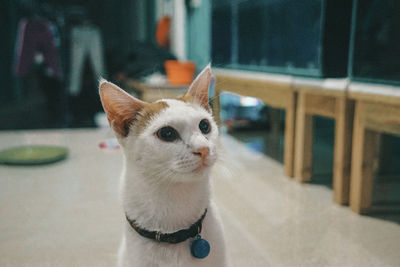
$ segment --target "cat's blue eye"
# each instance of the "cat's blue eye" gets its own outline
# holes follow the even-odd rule
[[[204,120],[201,120],[199,124],[199,128],[203,134],[208,134],[211,130],[211,126],[208,120],[206,119],[202,119]]]
[[[160,128],[156,133],[157,137],[161,140],[167,142],[172,142],[178,139],[179,139],[179,135],[177,131],[173,128],[169,126],[167,126]]]

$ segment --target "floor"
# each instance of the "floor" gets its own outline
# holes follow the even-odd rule
[[[221,150],[220,161],[214,171],[214,197],[220,209],[225,227],[228,252],[232,266],[400,266],[400,216],[375,217],[355,215],[349,208],[332,204],[332,190],[325,185],[311,184],[300,184],[283,175],[283,169],[280,163],[263,154],[247,148],[244,144],[227,135],[221,137]],[[117,150],[99,150],[98,143],[113,136],[108,129],[93,130],[12,131],[0,131],[0,149],[13,145],[45,143],[68,146],[70,150],[69,158],[65,161],[41,167],[22,167],[0,166],[0,266],[115,266],[117,250],[121,235],[123,215],[118,198],[118,175],[121,169],[121,153]]]

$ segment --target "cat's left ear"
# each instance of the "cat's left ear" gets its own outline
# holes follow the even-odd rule
[[[198,103],[204,108],[209,111],[210,111],[209,101],[208,103],[210,81],[212,76],[211,67],[209,63],[201,72],[192,83],[190,87],[183,97],[183,99]]]

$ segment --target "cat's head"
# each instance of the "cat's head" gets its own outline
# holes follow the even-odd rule
[[[133,97],[112,83],[102,80],[100,84],[100,94],[102,103],[110,124],[114,131],[124,151],[128,165],[133,163],[144,175],[162,179],[166,179],[179,182],[196,180],[206,175],[217,158],[216,148],[218,129],[213,119],[208,102],[208,91],[212,75],[210,66],[207,66],[197,77],[183,96],[176,99],[164,99],[151,103],[144,102]]]

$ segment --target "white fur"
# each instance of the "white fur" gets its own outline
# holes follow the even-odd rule
[[[144,229],[168,233],[188,228],[200,218],[207,207],[208,211],[204,220],[201,236],[210,243],[211,249],[209,256],[204,259],[195,259],[190,252],[190,240],[177,244],[161,243],[142,237],[132,229],[130,225],[126,222],[124,234],[119,253],[119,266],[216,266],[227,266],[222,226],[216,206],[210,199],[210,170],[217,157],[216,148],[218,133],[217,126],[209,113],[199,105],[191,104],[176,100],[162,100],[169,105],[150,120],[148,126],[140,133],[136,133],[133,126],[127,137],[118,137],[124,152],[124,167],[121,187],[123,208],[127,215]],[[154,133],[162,127],[167,125],[176,129],[180,135],[181,139],[170,143],[159,140]],[[202,147],[208,147],[211,151],[205,162],[206,167],[196,172],[201,163],[201,158],[192,153]],[[198,126],[200,121],[205,118],[210,121],[212,129],[209,134],[203,135]]]

